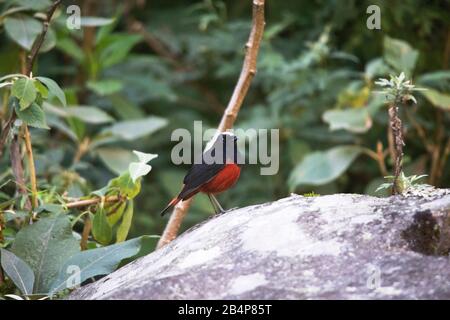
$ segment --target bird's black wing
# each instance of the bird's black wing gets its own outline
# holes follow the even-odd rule
[[[208,182],[216,176],[226,165],[217,163],[209,164],[202,163],[200,164],[194,164],[190,169],[184,178],[183,182],[184,186],[183,190],[179,193],[179,198],[184,199],[188,197],[200,188],[204,184]]]

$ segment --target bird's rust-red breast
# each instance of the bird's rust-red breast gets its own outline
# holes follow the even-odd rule
[[[236,183],[239,178],[240,174],[240,168],[236,163],[226,164],[226,165],[212,180],[205,184],[201,188],[201,192],[208,193],[212,193],[214,194],[222,192],[232,187]]]

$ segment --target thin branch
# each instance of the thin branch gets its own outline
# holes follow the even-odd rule
[[[89,199],[83,200],[78,200],[65,204],[66,207],[70,209],[73,208],[81,208],[100,203],[102,200],[101,196],[96,198]],[[124,198],[120,196],[110,196],[104,198],[105,203],[108,202],[115,202],[122,201]]]
[[[246,52],[242,69],[239,78],[227,107],[222,117],[218,130],[220,133],[232,128],[236,119],[241,106],[250,86],[252,80],[256,73],[257,57],[264,30],[265,23],[264,12],[264,0],[253,0],[252,27],[248,41],[246,45]],[[183,202],[183,201],[176,205],[168,223],[158,243],[157,248],[160,248],[174,239],[178,232],[182,222],[188,211],[193,198]]]
[[[194,198],[187,199],[189,200],[179,202],[175,207],[172,213],[164,231],[159,240],[156,248],[160,248],[165,245],[169,243],[176,238],[179,230],[181,226],[182,222],[187,214],[190,206]]]
[[[32,71],[35,60],[41,47],[43,43],[52,17],[58,6],[61,2],[61,0],[57,0],[53,2],[53,3],[46,13],[46,18],[44,22],[43,23],[43,27],[42,31],[36,39],[30,51],[30,53],[27,58],[26,73],[29,76]]]

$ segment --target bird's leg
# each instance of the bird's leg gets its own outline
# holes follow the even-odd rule
[[[217,207],[216,203],[213,199],[213,195],[209,193],[208,192],[208,196],[215,212],[215,214],[218,214],[220,209]]]
[[[224,210],[222,206],[220,204],[216,197],[212,194],[210,194],[210,196],[213,202],[215,202],[216,207],[220,210],[217,212],[216,210],[216,213],[222,213],[226,211],[227,210]]]

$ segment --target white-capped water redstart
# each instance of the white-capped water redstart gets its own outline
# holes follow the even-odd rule
[[[162,217],[169,209],[181,201],[187,200],[200,192],[206,193],[209,198],[216,213],[225,211],[214,196],[232,187],[237,181],[240,175],[240,161],[238,161],[240,155],[237,148],[237,137],[230,132],[224,132],[219,134],[211,147],[206,149],[203,153],[201,159],[201,163],[194,163],[184,178],[183,182],[184,184],[180,193],[174,198],[168,204],[161,213]]]

